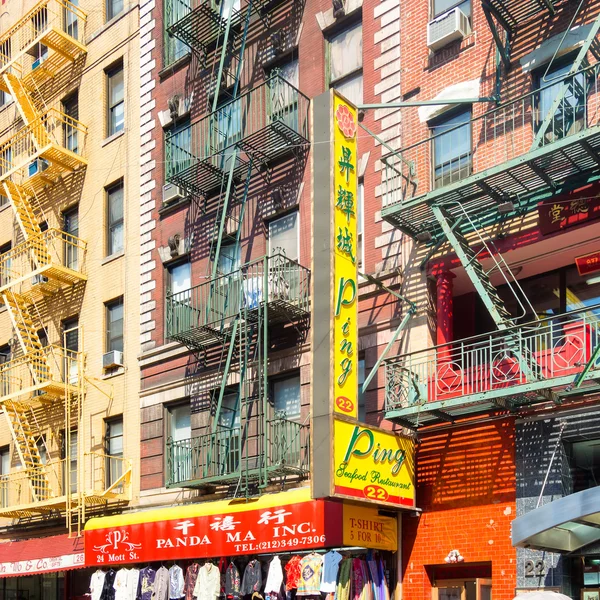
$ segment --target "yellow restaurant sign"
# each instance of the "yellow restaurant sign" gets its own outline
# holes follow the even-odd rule
[[[334,440],[333,495],[363,500],[400,507],[411,508],[415,506],[414,467],[414,444],[411,439],[360,423],[335,418],[333,423],[334,431]]]
[[[334,357],[334,412],[340,413],[356,418],[358,410],[357,356],[358,352],[358,320],[357,209],[357,109],[334,92],[334,171],[333,186],[334,218],[333,245],[335,254],[334,261],[333,351]]]
[[[374,549],[386,550],[394,552],[397,550],[398,534],[396,518],[379,515],[378,509],[362,506],[357,506],[344,503],[343,510],[343,543],[347,546],[359,546]]]

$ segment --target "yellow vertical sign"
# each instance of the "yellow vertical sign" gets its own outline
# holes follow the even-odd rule
[[[357,219],[358,215],[357,154],[357,109],[334,91],[333,100],[334,161],[333,165],[334,241],[334,282],[333,332],[334,382],[333,387],[334,411],[356,418],[358,413],[358,387],[357,378],[358,356],[358,292]]]

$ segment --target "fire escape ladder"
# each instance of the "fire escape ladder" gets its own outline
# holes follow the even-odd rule
[[[49,479],[39,450],[38,441],[43,439],[32,408],[21,403],[12,401],[3,402],[3,408],[20,461],[23,467],[30,475],[28,479],[32,495],[33,502],[45,500],[52,495]]]
[[[568,73],[563,79],[551,105],[539,126],[530,150],[532,151],[538,148],[542,143],[551,124],[554,126],[563,126],[569,115],[569,113],[574,114],[574,110],[573,101],[577,102],[577,98],[585,98],[586,94],[585,90],[579,90],[575,88],[581,83],[577,78],[573,77],[584,65],[588,51],[591,49],[596,49],[595,41],[600,29],[600,13],[594,21],[586,38],[579,50],[577,55]],[[558,132],[559,136],[563,132]]]

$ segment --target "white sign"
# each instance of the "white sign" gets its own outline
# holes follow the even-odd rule
[[[24,575],[30,573],[32,574],[66,569],[71,568],[84,566],[84,553],[63,555],[57,557],[33,559],[21,561],[0,563],[0,576],[11,575]]]

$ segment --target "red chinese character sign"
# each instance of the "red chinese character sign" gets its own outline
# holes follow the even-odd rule
[[[581,190],[545,201],[538,206],[539,224],[540,230],[543,235],[551,234],[576,225],[583,224],[600,218],[600,187],[595,184]]]
[[[357,223],[358,206],[357,189],[357,109],[334,92],[333,96],[334,124],[334,179],[333,183],[334,221],[333,241],[334,255],[334,300],[333,333],[334,377],[333,388],[334,412],[357,418],[358,412],[358,381],[357,377],[358,353],[358,302]]]
[[[229,556],[275,551],[311,549],[340,545],[342,541],[342,520],[341,505],[320,500],[306,502],[250,510],[240,510],[240,505],[233,508],[229,514],[185,516],[179,519],[165,519],[106,528],[90,529],[85,531],[85,565],[94,566]],[[198,505],[200,511],[203,505]]]

